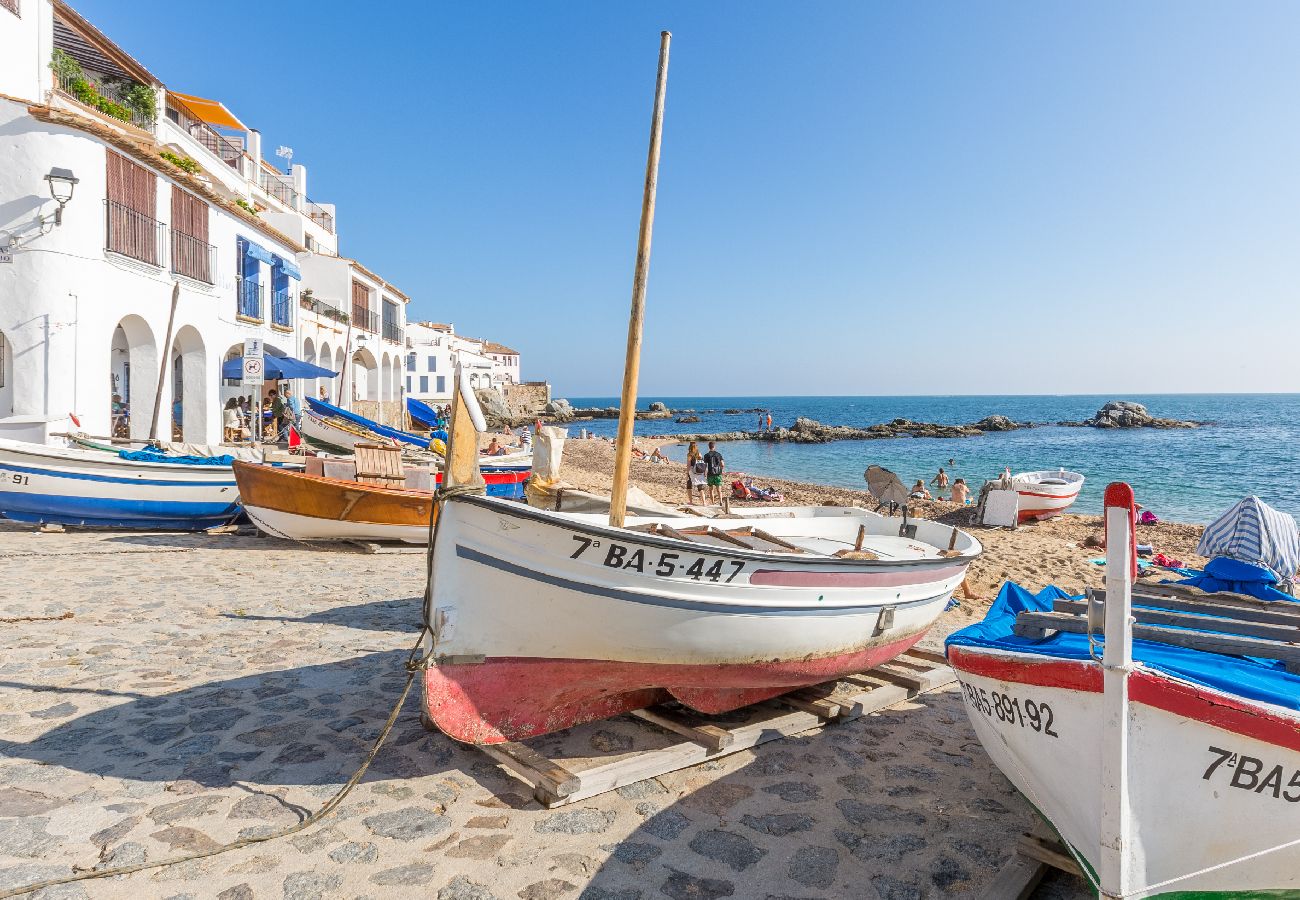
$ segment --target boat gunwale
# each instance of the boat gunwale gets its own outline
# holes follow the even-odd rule
[[[171,462],[130,460],[101,451],[51,445],[29,444],[35,450],[12,445],[28,443],[0,438],[0,455],[6,452],[71,465],[84,462],[95,467],[103,466],[109,468],[120,467],[141,470],[155,470],[169,472],[191,472],[229,475],[233,466],[223,464],[199,465]],[[78,454],[95,454],[94,458],[62,455],[59,451]]]
[[[568,520],[556,521],[553,511],[537,509],[497,498],[475,495],[460,495],[448,498],[447,503],[464,502],[536,521],[585,533],[664,548],[680,549],[686,546],[699,553],[705,547],[710,555],[770,563],[793,564],[797,567],[824,566],[856,569],[929,569],[972,564],[983,552],[983,546],[974,536],[964,532],[980,549],[974,553],[950,557],[922,558],[903,560],[874,560],[848,559],[825,555],[753,551],[681,540],[645,532],[635,532],[629,536],[624,533],[628,530]]]

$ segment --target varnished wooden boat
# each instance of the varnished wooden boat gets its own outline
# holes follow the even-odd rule
[[[319,541],[401,541],[419,544],[427,543],[432,504],[431,492],[328,478],[236,461],[234,471],[240,497],[251,520],[264,532],[292,540]],[[494,473],[484,476],[496,491],[510,495],[521,488],[528,473]]]

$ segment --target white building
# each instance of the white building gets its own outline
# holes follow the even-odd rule
[[[422,322],[408,324],[406,333],[405,390],[408,395],[432,403],[448,403],[451,398],[451,373],[457,364],[468,372],[470,385],[475,388],[495,388],[504,391],[506,385],[519,383],[520,359],[518,352],[502,345],[456,334],[453,324]]]
[[[109,435],[115,393],[129,405],[132,437],[179,434],[188,442],[219,443],[223,401],[249,390],[221,379],[220,363],[241,354],[245,339],[261,338],[269,354],[297,356],[345,373],[328,381],[333,398],[400,402],[406,295],[353,260],[338,257],[335,209],[307,198],[307,170],[298,164],[286,175],[264,160],[261,136],[219,103],[172,90],[60,0],[0,0],[0,434],[33,438],[65,427],[72,416],[88,434]]]

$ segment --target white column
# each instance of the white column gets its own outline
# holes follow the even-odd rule
[[[300,164],[292,164],[291,169],[293,187],[296,197],[296,204],[295,209],[300,212],[305,208],[305,204],[307,193],[307,172],[306,167]]]
[[[256,186],[260,184],[261,177],[262,149],[262,137],[259,131],[251,128],[247,133],[248,139],[247,151],[252,160],[251,165],[251,172],[247,173],[247,178],[251,185]]]

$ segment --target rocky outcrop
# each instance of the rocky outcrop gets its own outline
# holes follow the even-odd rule
[[[995,414],[982,419],[970,426],[982,432],[1005,432],[1033,426],[1027,423],[1017,423],[1003,415]]]
[[[1092,418],[1078,422],[1059,422],[1058,425],[1071,427],[1118,428],[1157,428],[1161,429],[1194,428],[1206,423],[1172,419],[1152,416],[1144,405],[1137,402],[1113,400],[1103,405]]]
[[[648,410],[651,412],[669,412],[668,407],[663,402],[655,401],[648,404]]]
[[[512,416],[509,407],[501,393],[495,388],[475,389],[475,395],[484,414],[490,429],[497,429],[512,424]]]
[[[683,415],[685,416],[680,416],[674,419],[675,423],[680,424],[691,424],[698,423],[701,421],[699,416],[695,415]]]
[[[573,421],[575,417],[575,411],[567,399],[560,398],[551,400],[543,409],[543,415],[555,423],[567,423]]]

